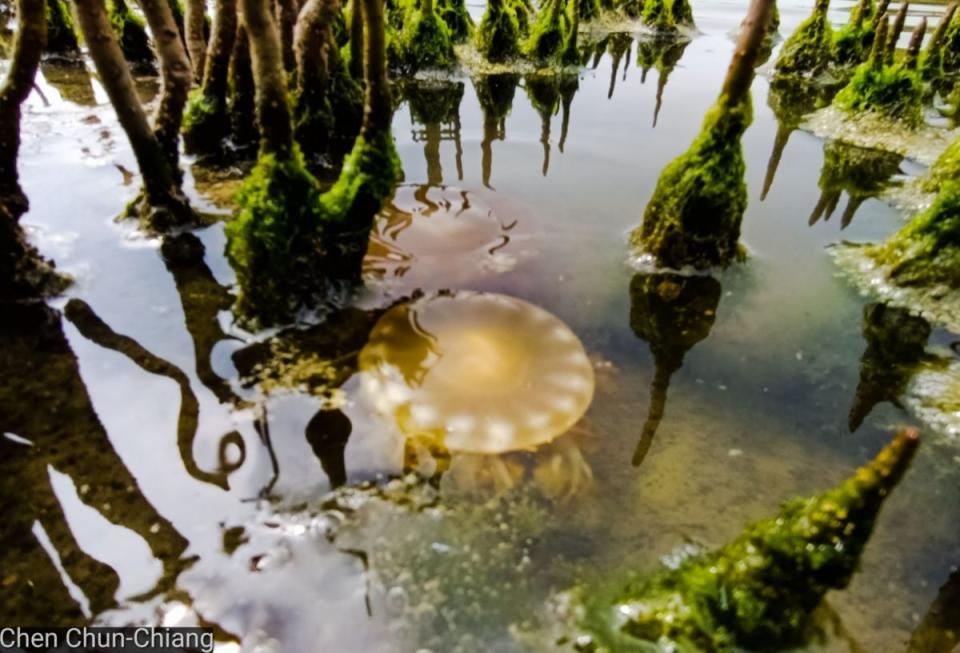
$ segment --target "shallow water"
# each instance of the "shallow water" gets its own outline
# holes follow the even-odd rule
[[[896,426],[916,419],[895,401],[906,383],[880,343],[864,341],[864,299],[839,275],[826,248],[834,242],[880,240],[899,225],[902,217],[877,198],[881,178],[918,171],[911,161],[870,160],[858,175],[821,169],[837,148],[799,129],[792,132],[764,201],[759,200],[778,128],[762,75],[753,85],[755,120],[743,139],[750,197],[743,234],[750,261],[714,277],[679,284],[677,304],[664,307],[650,289],[677,279],[635,270],[629,259],[625,235],[637,225],[662,167],[688,146],[719,89],[743,7],[718,1],[693,6],[702,33],[680,52],[658,53],[628,37],[611,38],[601,56],[581,73],[575,89],[538,76],[456,80],[444,90],[453,107],[407,95],[393,122],[405,180],[373,236],[367,290],[347,307],[314,316],[311,328],[252,336],[232,323],[227,290],[233,282],[220,223],[161,248],[115,218],[137,189],[132,156],[98,84],[48,67],[26,113],[21,175],[32,209],[24,219],[41,250],[77,280],[52,313],[35,306],[3,319],[4,411],[0,442],[5,550],[21,547],[20,566],[1,570],[4,586],[20,588],[26,576],[53,602],[44,614],[66,622],[90,614],[103,622],[214,623],[252,650],[432,651],[517,650],[507,628],[536,616],[551,593],[598,574],[655,568],[659,558],[687,544],[718,546],[790,496],[827,489],[876,452]],[[403,474],[404,445],[364,396],[355,361],[381,311],[417,291],[491,291],[523,299],[558,316],[582,341],[597,378],[594,399],[582,422],[552,450],[488,461],[454,460],[436,488],[393,479],[384,489],[343,493],[335,506],[321,504],[330,487]],[[958,626],[960,488],[956,442],[947,433],[924,427],[924,444],[907,478],[888,503],[852,586],[827,598],[834,623],[809,651],[906,652],[914,630]],[[7,607],[20,622],[35,620],[35,596],[10,592]],[[957,335],[933,329],[927,349],[949,356]],[[786,35],[810,9],[800,2],[781,6]],[[493,467],[506,470],[514,490],[490,500]],[[196,205],[215,211],[213,204],[193,193]]]

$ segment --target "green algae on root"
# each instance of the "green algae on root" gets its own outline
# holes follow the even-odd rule
[[[125,59],[136,72],[147,74],[156,72],[154,54],[147,35],[144,21],[131,11],[125,0],[107,0],[108,14]]]
[[[539,9],[535,22],[531,28],[529,38],[521,45],[524,56],[539,62],[547,62],[552,60],[560,50],[563,44],[566,27],[566,17],[563,10],[563,0],[546,0]]]
[[[205,94],[202,89],[198,88],[191,91],[185,110],[182,127],[185,150],[189,153],[209,153],[215,151],[220,145],[227,132],[227,124],[226,107],[215,97]]]
[[[657,33],[663,35],[675,32],[676,28],[670,8],[666,5],[666,0],[646,0],[641,18],[643,24]]]
[[[468,40],[474,32],[474,24],[466,7],[465,0],[439,0],[436,11],[449,29],[452,42],[456,44],[462,43]]]
[[[589,634],[576,639],[578,651],[670,651],[722,653],[745,649],[792,648],[802,643],[812,614],[829,590],[847,587],[871,535],[883,502],[905,473],[916,450],[919,438],[915,430],[905,429],[871,461],[841,485],[816,497],[790,499],[775,517],[752,524],[740,536],[719,550],[685,558],[676,568],[668,569],[644,581],[634,582],[607,598],[602,591],[586,598],[585,628]]]
[[[639,254],[651,257],[658,266],[680,269],[690,266],[699,270],[717,266],[724,267],[744,256],[739,241],[741,223],[747,204],[747,191],[744,179],[745,167],[741,138],[752,119],[752,103],[750,92],[756,59],[766,36],[773,4],[773,0],[753,0],[743,26],[717,102],[706,114],[701,131],[688,150],[664,168],[644,213],[643,222],[630,236],[631,247]]]
[[[520,30],[515,13],[509,4],[510,0],[489,0],[487,7],[476,33],[475,38],[478,51],[489,61],[495,63],[502,63],[515,57],[519,51]]]
[[[943,51],[943,43],[947,32],[957,8],[957,2],[952,2],[947,8],[930,39],[919,60],[918,69],[923,81],[930,84],[939,84],[944,76]]]
[[[740,139],[752,119],[751,101],[748,96],[736,107],[728,106],[723,98],[706,114],[701,132],[688,151],[669,164],[663,171],[644,214],[643,225],[631,233],[631,243],[634,249],[651,254],[659,265],[677,269],[689,266],[699,269],[726,265],[743,256],[738,242],[742,217],[747,205],[747,190],[744,178],[745,166]]]
[[[920,287],[930,290],[945,288],[945,292],[956,293],[960,288],[960,183],[955,180],[943,183],[932,205],[925,211],[916,216],[904,227],[884,243],[867,249],[867,255],[885,270],[887,280],[897,286]]]
[[[839,65],[843,66],[860,64],[868,56],[875,32],[871,19],[873,15],[873,0],[862,0],[852,9],[849,21],[839,30],[833,34],[833,45],[835,62]]]
[[[406,22],[402,37],[402,48],[403,66],[408,73],[414,73],[420,70],[430,68],[450,68],[457,64],[449,28],[434,10],[433,0],[420,0],[420,8],[416,10]]]
[[[670,8],[671,16],[675,25],[691,28],[695,27],[695,25],[692,8],[688,0],[672,0]]]
[[[806,76],[815,76],[826,70],[834,56],[832,32],[827,15],[829,0],[817,0],[813,13],[806,19],[786,41],[775,64],[774,77],[787,75]]]
[[[950,144],[930,167],[921,181],[921,187],[924,192],[934,193],[939,191],[943,183],[960,181],[960,137]]]
[[[913,127],[919,126],[923,121],[923,87],[918,73],[899,65],[878,67],[867,61],[857,69],[847,86],[839,92],[834,101],[837,106],[848,113],[873,112]]]
[[[292,156],[282,158],[272,154],[262,154],[242,185],[237,197],[240,213],[226,226],[227,242],[227,255],[237,275],[240,291],[237,309],[242,313],[256,315],[266,322],[277,321],[295,311],[305,296],[311,299],[326,289],[326,280],[318,276],[311,262],[323,253],[323,244],[318,222],[317,209],[319,192],[317,180],[306,170],[301,156],[297,150]]]

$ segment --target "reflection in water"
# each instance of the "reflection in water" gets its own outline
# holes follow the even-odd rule
[[[685,39],[677,41],[652,38],[638,40],[638,51],[637,66],[642,69],[641,82],[645,82],[647,74],[651,68],[656,68],[658,75],[658,82],[656,94],[656,101],[652,126],[656,126],[663,99],[663,94],[670,75],[682,57],[690,41]]]
[[[5,304],[0,322],[0,434],[0,478],[0,497],[5,523],[0,532],[0,567],[3,577],[0,622],[21,625],[67,625],[85,621],[83,601],[94,615],[113,606],[120,579],[111,568],[86,554],[78,545],[51,484],[53,471],[68,476],[76,487],[81,501],[106,519],[138,534],[162,563],[163,573],[152,593],[169,588],[177,574],[190,563],[181,558],[188,544],[142,495],[136,482],[116,453],[92,405],[80,375],[76,359],[64,335],[60,313],[40,304]],[[71,597],[55,565],[59,563],[82,597]],[[59,561],[51,560],[41,546],[40,533],[44,533]]]
[[[321,399],[321,407],[306,426],[305,437],[328,477],[331,487],[338,487],[346,481],[344,451],[352,430],[349,419],[337,408],[339,387],[356,371],[359,353],[381,311],[366,311],[351,307],[334,311],[320,324],[306,328],[292,328],[280,332],[265,341],[255,342],[233,353],[232,358],[240,376],[241,383],[248,387],[256,386],[265,394],[280,391],[299,390]],[[258,433],[271,458],[274,477],[261,494],[268,497],[281,472],[272,443],[265,409],[256,425]]]
[[[421,288],[446,287],[465,284],[475,278],[512,269],[524,251],[520,249],[526,239],[520,234],[524,227],[512,216],[499,216],[478,197],[467,191],[451,187],[399,186],[393,198],[376,218],[364,264],[364,275],[386,281],[397,287],[411,291]]]
[[[838,141],[826,142],[824,149],[824,161],[818,183],[821,193],[819,200],[809,218],[809,225],[814,225],[822,218],[826,221],[832,216],[844,191],[848,194],[849,200],[841,219],[841,228],[845,229],[852,221],[857,210],[867,199],[877,196],[887,185],[891,177],[900,171],[901,155],[884,151],[861,148]]]
[[[41,65],[41,72],[45,81],[56,89],[61,95],[64,100],[83,107],[93,107],[97,105],[94,90],[89,72],[82,66],[44,61]]]
[[[511,73],[487,75],[474,78],[473,82],[483,116],[483,137],[481,142],[482,160],[482,181],[485,187],[492,188],[490,183],[492,168],[492,141],[497,140],[504,140],[506,136],[506,118],[510,113],[516,89],[520,79],[518,75]]]
[[[721,294],[721,284],[711,276],[686,276],[674,273],[641,273],[634,276],[630,286],[630,325],[635,335],[647,342],[654,357],[655,373],[651,388],[650,409],[631,463],[636,466],[642,463],[647,454],[664,413],[671,376],[682,367],[685,354],[708,336],[713,325]]]
[[[783,79],[772,80],[768,92],[768,104],[776,119],[778,126],[772,152],[769,159],[761,196],[761,200],[765,199],[771,187],[783,153],[791,135],[799,126],[805,116],[813,111],[829,99],[824,90],[819,84],[811,84]]]
[[[444,183],[440,155],[440,145],[443,140],[452,140],[455,146],[455,157],[458,181],[463,179],[462,152],[460,133],[460,105],[464,92],[464,83],[458,81],[430,80],[404,85],[403,94],[409,105],[412,120],[415,124],[422,125],[422,129],[413,129],[413,142],[423,142],[427,168],[427,184],[438,185]]]
[[[855,432],[877,404],[887,401],[902,409],[899,397],[904,391],[918,363],[923,359],[925,347],[931,332],[931,326],[924,318],[913,315],[905,309],[880,303],[870,303],[863,308],[863,336],[867,343],[860,365],[860,378],[847,423],[851,432]]]
[[[222,341],[236,339],[224,334],[217,315],[222,311],[229,310],[233,303],[233,298],[223,286],[219,285],[204,260],[205,249],[199,238],[189,232],[166,237],[161,245],[161,252],[167,268],[173,276],[185,318],[185,324],[194,345],[196,373],[201,382],[223,403],[240,403],[227,382],[212,370],[211,355],[215,346]]]
[[[179,368],[149,352],[133,339],[115,332],[95,314],[86,303],[78,299],[71,299],[65,309],[65,315],[77,328],[83,336],[102,347],[121,353],[147,372],[169,378],[179,386],[181,398],[177,429],[177,442],[180,455],[186,471],[197,480],[228,489],[228,476],[242,465],[245,458],[245,443],[238,431],[232,431],[222,436],[219,448],[219,469],[214,472],[202,470],[196,462],[193,451],[199,420],[199,403],[190,385],[189,379]],[[234,460],[228,460],[228,453],[231,448],[236,448],[240,456]]]
[[[627,72],[630,66],[631,54],[633,39],[632,34],[622,33],[611,34],[606,48],[609,53],[611,58],[611,73],[607,97],[610,100],[613,96],[620,67],[621,61],[623,61],[623,79],[626,80]]]
[[[405,446],[405,466],[429,476],[449,470],[451,481],[461,489],[475,489],[482,486],[502,490],[514,487],[525,474],[513,452],[534,452],[533,480],[549,495],[568,497],[592,477],[572,436],[566,438],[588,408],[594,394],[594,370],[577,336],[556,317],[529,303],[501,294],[462,293],[430,295],[392,308],[377,322],[359,359],[363,390],[376,412],[396,424]]]
[[[550,139],[552,117],[558,112],[560,101],[559,76],[554,74],[532,74],[524,77],[524,87],[533,107],[541,117],[541,125],[540,142],[543,148],[543,162],[541,172],[543,176],[547,175],[549,168],[551,146]]]
[[[960,642],[960,569],[956,569],[940,589],[937,596],[909,640],[906,653],[952,653]]]

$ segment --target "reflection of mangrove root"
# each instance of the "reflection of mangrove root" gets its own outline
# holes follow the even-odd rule
[[[882,401],[888,401],[901,408],[900,395],[904,392],[917,365],[923,358],[926,344],[932,330],[927,321],[901,308],[875,303],[864,307],[863,335],[868,345],[861,358],[860,377],[848,423],[851,432],[856,431],[875,406]]]
[[[194,458],[193,447],[198,428],[199,404],[190,386],[189,379],[179,368],[149,352],[133,339],[115,332],[95,314],[83,300],[71,299],[65,309],[65,315],[78,329],[83,336],[103,347],[121,353],[147,372],[169,378],[177,384],[180,390],[181,402],[177,428],[177,443],[185,469],[194,479],[228,489],[227,475],[242,464],[245,451],[243,438],[234,431],[225,435],[221,447],[221,469],[216,472],[208,472],[200,469]],[[226,463],[226,449],[229,444],[237,445],[240,452],[240,462]]]
[[[636,336],[648,343],[654,357],[655,373],[651,387],[648,415],[632,459],[633,466],[640,465],[648,453],[659,425],[664,415],[670,380],[673,374],[682,367],[685,355],[699,342],[708,336],[713,325],[722,290],[720,283],[709,276],[685,276],[671,273],[641,274],[634,276],[630,286],[630,325]]]
[[[750,525],[742,535],[717,551],[686,558],[679,566],[627,587],[612,604],[600,597],[588,602],[585,625],[591,635],[576,638],[580,651],[623,651],[670,646],[673,651],[726,651],[736,649],[795,645],[801,643],[810,625],[811,616],[828,590],[847,587],[868,541],[883,502],[905,473],[919,442],[917,432],[903,430],[877,457],[836,488],[818,496],[789,500],[778,516]]]
[[[906,653],[952,653],[960,641],[960,570],[955,570],[940,589],[937,596],[924,617],[911,636]]]

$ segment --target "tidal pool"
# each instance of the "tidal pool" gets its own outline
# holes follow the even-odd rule
[[[886,507],[851,587],[828,595],[821,638],[800,652],[949,653],[960,625],[960,458],[955,431],[920,422],[924,405],[901,368],[916,359],[942,358],[925,379],[957,366],[959,336],[880,310],[841,276],[827,248],[841,241],[879,241],[899,227],[904,217],[881,200],[886,185],[923,169],[909,159],[853,153],[806,132],[760,74],[752,87],[755,119],[743,138],[750,201],[742,234],[750,259],[718,275],[688,278],[636,268],[628,258],[627,233],[638,224],[662,167],[687,148],[718,92],[745,4],[706,0],[693,6],[700,33],[679,51],[659,52],[635,35],[595,36],[594,55],[573,86],[544,75],[458,76],[438,93],[436,80],[404,83],[393,125],[405,177],[371,239],[366,292],[333,302],[292,327],[252,335],[236,325],[230,312],[232,283],[222,221],[163,246],[115,219],[137,190],[132,153],[98,82],[81,71],[46,67],[25,112],[21,177],[32,208],[23,220],[40,249],[76,279],[66,296],[44,306],[13,308],[0,318],[0,495],[6,520],[0,531],[0,622],[215,624],[224,651],[518,651],[527,649],[512,633],[539,620],[550,597],[586,578],[652,569],[679,550],[720,545],[791,496],[828,489],[873,455],[899,424],[920,424],[924,442],[911,470]],[[548,451],[510,451],[498,464],[514,483],[486,483],[483,463],[425,470],[406,461],[396,422],[382,417],[364,390],[361,355],[383,317],[408,302],[469,292],[513,297],[556,317],[581,344],[595,387],[584,417]],[[197,168],[188,181],[194,204],[222,217],[223,196]],[[783,2],[781,34],[788,34],[810,12],[811,2]],[[507,389],[511,403],[537,409],[535,396],[521,385]],[[852,3],[836,3],[831,16],[839,24]],[[581,474],[575,493],[555,483]],[[935,8],[916,4],[907,24]]]

